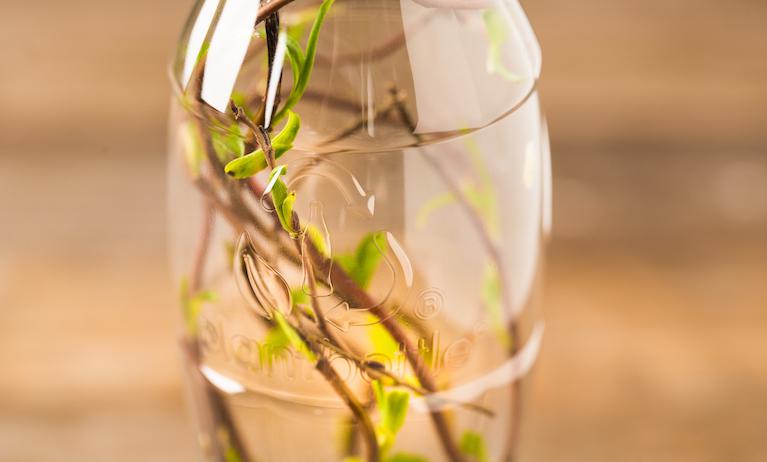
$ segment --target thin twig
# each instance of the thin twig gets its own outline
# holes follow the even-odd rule
[[[267,106],[269,103],[267,95],[272,84],[272,71],[274,64],[279,33],[280,18],[279,17],[279,9],[267,17],[265,21],[265,27],[267,47],[267,79],[262,100],[256,118],[256,124],[259,126],[269,126],[271,121],[266,120]],[[273,104],[273,108],[277,108],[279,104],[280,94],[279,87],[281,87],[282,77],[282,73],[280,72],[277,83],[278,87]]]
[[[217,389],[200,373],[199,366],[201,362],[199,344],[192,338],[182,339],[182,350],[187,358],[189,373],[202,391],[208,404],[205,408],[208,414],[208,434],[214,449],[215,456],[224,462],[228,445],[239,455],[241,461],[246,462],[250,459],[233,423],[230,414]],[[205,264],[210,245],[215,216],[213,201],[206,197],[204,207],[202,228],[191,272],[189,292],[191,296],[201,290]],[[222,430],[224,431],[224,435],[217,434]]]
[[[303,265],[306,272],[308,285],[310,290],[310,299],[317,323],[320,330],[332,344],[339,345],[339,346],[343,345],[340,340],[329,328],[325,317],[318,300],[315,276],[313,266],[309,258],[307,258],[307,253],[301,250],[300,248],[303,239],[296,241],[302,256]],[[305,235],[304,239],[308,239]]]
[[[375,361],[366,360],[352,354],[336,345],[330,341],[325,341],[321,339],[313,339],[341,356],[353,362],[358,368],[366,373],[373,379],[387,378],[396,386],[405,388],[417,394],[428,398],[430,392],[422,387],[415,385],[403,379],[396,374],[390,371],[382,364]],[[467,402],[447,401],[453,404],[475,411],[490,417],[494,417],[495,413],[491,410],[483,406]]]
[[[208,418],[209,424],[208,433],[213,449],[213,454],[218,462],[228,462],[227,454],[230,448],[235,451],[240,461],[247,462],[251,460],[234,423],[228,408],[219,391],[200,371],[200,365],[202,361],[199,344],[191,339],[183,339],[181,345],[182,351],[187,361],[189,372],[192,379],[203,392],[202,398],[207,402],[207,406],[203,406],[203,412],[209,413]]]
[[[267,3],[262,3],[262,5],[259,9],[258,16],[256,20],[255,25],[257,25],[268,17],[275,13],[294,1],[295,0],[273,0]]]
[[[376,435],[370,417],[345,384],[337,374],[324,356],[320,356],[320,360],[316,363],[316,368],[329,382],[363,426],[368,449],[368,462],[379,462],[379,452]],[[197,182],[198,187],[210,197],[213,204],[226,214],[233,225],[245,228],[239,215],[246,211],[249,218],[256,219],[246,207],[241,207],[243,201],[230,186],[236,183],[229,183],[228,177],[219,178],[225,190],[235,193],[230,195],[230,207],[235,208],[240,208],[240,212],[233,211],[223,203],[205,181],[200,178]],[[201,138],[205,140],[206,156],[213,169],[220,173],[222,166],[211,150],[209,137],[198,120]],[[270,157],[271,145],[268,134],[260,128],[254,133],[260,146],[264,150],[267,161],[271,160],[272,168],[274,160],[273,153]],[[201,85],[193,84],[188,87],[194,92],[195,100],[200,105],[204,104],[199,98],[199,92]],[[193,82],[201,82],[201,77],[204,67],[199,62],[195,70],[198,75],[193,77]],[[222,422],[222,425],[227,425],[227,432],[232,438],[236,437],[236,431],[230,422]],[[226,409],[211,401],[210,403],[211,409],[219,413],[226,412]],[[291,0],[276,0],[261,9],[277,4],[287,5]],[[239,108],[235,108],[235,114],[241,115]],[[194,365],[199,365],[199,359],[195,359]],[[294,212],[293,220],[297,222],[297,217]],[[219,450],[219,457],[223,455]],[[235,200],[234,195],[238,196]]]
[[[396,106],[396,101],[391,101],[383,107],[376,110],[371,118],[366,114],[359,119],[356,123],[325,140],[318,143],[319,148],[344,139],[352,135],[356,132],[361,129],[372,120],[373,121],[377,120],[378,118],[389,114]]]
[[[380,456],[378,442],[372,421],[368,413],[356,398],[348,387],[338,375],[327,360],[323,355],[317,363],[316,368],[326,379],[330,383],[334,389],[344,400],[358,421],[362,424],[363,434],[365,438],[368,454],[367,458],[369,462],[379,462]]]
[[[369,415],[354,394],[335,371],[322,350],[317,344],[309,340],[307,334],[297,326],[291,324],[286,320],[290,325],[298,334],[306,348],[314,353],[318,358],[315,367],[326,380],[345,403],[357,420],[362,426],[363,434],[365,438],[367,450],[367,458],[368,462],[379,462],[380,458],[380,451],[377,438],[374,427]],[[257,319],[270,327],[275,327],[274,322],[261,316],[256,315]],[[243,267],[243,271],[247,271],[247,267]],[[244,251],[251,252],[248,248]],[[255,257],[251,253],[250,257]]]
[[[426,367],[417,350],[395,318],[391,316],[386,308],[374,302],[369,294],[358,286],[342,268],[323,256],[312,242],[307,238],[305,248],[309,253],[310,259],[322,274],[327,274],[341,298],[352,303],[356,306],[371,306],[370,311],[382,324],[395,341],[403,345],[404,352],[420,383],[429,394],[437,391],[436,383]],[[463,462],[463,457],[452,435],[449,423],[442,412],[435,410],[431,410],[430,415],[443,447],[451,462]],[[295,209],[292,214],[292,223],[293,229],[302,229],[300,218]],[[272,218],[277,221],[276,212],[272,212]]]
[[[243,108],[239,106],[232,100],[230,100],[230,109],[232,110],[235,120],[246,125],[250,129],[254,136],[258,129],[257,125],[248,117],[246,116]]]
[[[435,381],[427,369],[415,346],[393,316],[382,306],[376,303],[367,292],[360,288],[340,267],[327,259],[309,242],[307,248],[313,261],[321,274],[330,274],[330,278],[333,282],[334,288],[343,299],[353,302],[355,306],[369,306],[371,314],[378,318],[382,325],[397,343],[402,345],[406,357],[423,388],[430,393],[434,393],[437,389]],[[447,456],[451,462],[462,461],[463,457],[451,433],[448,422],[443,413],[436,410],[431,410],[430,415]]]
[[[511,312],[512,304],[509,288],[507,286],[507,274],[500,250],[486,228],[484,222],[463,191],[439,162],[435,161],[432,157],[421,151],[422,157],[436,171],[469,218],[497,270],[501,294],[504,306]],[[505,460],[511,461],[517,444],[522,403],[521,399],[521,384],[520,380],[515,380],[511,388],[512,421],[507,446]],[[511,318],[508,329],[511,339],[509,350],[510,357],[514,357],[519,351],[519,327],[516,318]],[[403,121],[416,139],[421,142],[420,134],[415,133],[416,125],[403,103],[399,103],[397,109]],[[393,85],[389,91],[394,95],[399,94]]]
[[[411,41],[414,36],[424,30],[426,25],[437,15],[438,11],[432,11],[419,17],[411,24],[403,26],[401,31],[386,38],[380,42],[367,47],[364,50],[330,57],[326,57],[318,54],[316,58],[316,64],[324,67],[349,65],[364,62],[373,62],[381,60],[389,56],[398,50],[402,49],[410,36]],[[406,34],[406,30],[410,30],[410,35]]]
[[[336,265],[330,264],[309,241],[310,256],[318,268],[330,269],[331,278],[336,282],[341,296],[354,302],[360,306],[374,306],[371,310],[394,339],[403,345],[407,359],[424,389],[430,393],[435,392],[437,388],[433,378],[426,368],[416,349],[402,328],[383,306],[375,306],[370,296]],[[436,429],[450,462],[458,462],[464,459],[453,438],[448,423],[442,412],[432,410],[430,414]],[[333,381],[333,370],[329,363],[320,361],[319,371],[330,380],[336,390],[342,397],[355,415],[363,422],[369,422],[369,417],[353,396],[344,392],[348,390],[342,380]],[[257,23],[291,2],[293,0],[276,0],[261,7]],[[300,220],[294,210],[292,219],[295,229],[300,229]],[[220,162],[209,154],[208,158],[214,170],[219,166]],[[196,68],[199,78],[192,78],[197,82],[201,81],[202,72],[201,68],[203,59]],[[369,445],[371,458],[377,457],[373,452],[376,446]],[[195,92],[195,100],[200,101],[199,93]],[[230,196],[230,200],[234,206],[235,198]],[[192,84],[190,88],[199,88],[199,86]],[[223,179],[225,185],[232,184]],[[230,193],[235,190],[226,188]],[[205,132],[201,134],[207,139]],[[375,440],[374,433],[371,440]]]
[[[215,220],[214,207],[210,199],[204,198],[203,214],[201,231],[192,266],[189,289],[190,294],[195,294],[201,289],[202,279],[204,272],[204,267],[210,244],[211,236]]]

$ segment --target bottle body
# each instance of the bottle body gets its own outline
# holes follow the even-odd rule
[[[497,20],[508,29],[503,37],[524,37],[513,10],[496,11],[504,5],[462,10],[403,2],[292,4],[280,11],[278,23],[249,18],[247,4],[200,2],[190,23],[174,75],[180,92],[172,114],[169,177],[171,247],[184,317],[183,348],[189,387],[197,418],[204,454],[211,460],[293,461],[390,460],[508,460],[517,441],[523,413],[524,380],[535,361],[543,330],[537,306],[541,256],[548,224],[549,173],[547,136],[535,90],[535,55],[520,64],[513,56],[526,50],[524,42],[496,63]],[[481,69],[455,70],[460,75],[442,79],[424,64],[425,36],[453,36],[458,26],[472,49],[482,50]],[[246,42],[231,90],[226,82],[227,57],[215,51],[217,33],[231,56],[239,39]],[[498,102],[467,83],[480,77],[505,90],[509,100]],[[250,25],[250,35],[236,34],[238,23]],[[199,51],[193,51],[200,29],[205,31]]]

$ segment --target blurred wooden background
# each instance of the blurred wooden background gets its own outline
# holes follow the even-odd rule
[[[526,461],[763,461],[767,456],[767,177],[767,3],[762,0],[614,0],[524,0],[544,50],[543,98],[550,119],[555,169],[555,231],[548,264],[547,335],[532,394],[523,452]],[[174,337],[174,306],[164,253],[164,131],[169,90],[165,66],[191,1],[70,2],[4,0],[0,12],[0,214],[0,461],[188,461],[194,452],[182,405]]]

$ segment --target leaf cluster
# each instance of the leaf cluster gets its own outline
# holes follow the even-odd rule
[[[388,249],[385,232],[373,232],[364,236],[356,249],[353,253],[346,254],[342,254],[336,257],[336,261],[354,281],[363,289],[368,287],[379,265]]]

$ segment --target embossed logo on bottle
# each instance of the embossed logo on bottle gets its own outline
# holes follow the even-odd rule
[[[444,292],[437,287],[417,283],[412,263],[404,247],[391,231],[377,229],[372,225],[377,201],[348,170],[323,159],[323,169],[314,168],[319,161],[305,160],[288,165],[293,177],[287,184],[289,190],[298,192],[297,197],[312,198],[300,205],[302,219],[300,231],[291,237],[279,230],[278,248],[264,249],[245,231],[240,237],[235,248],[233,272],[240,293],[255,325],[247,328],[225,316],[202,319],[200,336],[203,349],[207,354],[224,361],[246,376],[239,378],[267,388],[296,384],[294,391],[302,390],[299,384],[307,381],[320,383],[315,370],[318,358],[328,362],[342,380],[367,382],[385,375],[400,381],[411,380],[425,371],[434,376],[464,368],[469,363],[480,328],[462,332],[457,329],[442,331],[445,320],[440,321],[446,302]],[[330,203],[323,201],[331,193],[342,199]],[[368,229],[365,235],[352,235],[351,229]],[[343,228],[351,216],[357,226]],[[303,193],[325,187],[322,194]],[[261,200],[269,213],[269,201]]]

